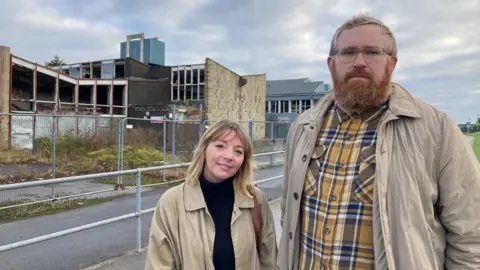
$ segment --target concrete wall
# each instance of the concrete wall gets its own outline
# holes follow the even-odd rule
[[[11,78],[10,67],[10,47],[0,46],[0,113],[10,113],[10,82]],[[0,117],[0,149],[6,149],[9,145],[9,117]]]
[[[241,76],[226,68],[212,60],[208,58],[206,59],[205,78],[206,119],[210,122],[226,119],[237,120],[243,123],[248,131],[248,120],[254,121],[253,128],[253,140],[265,139],[265,114],[266,92],[266,74],[259,75]]]
[[[148,110],[151,116],[168,116],[169,111],[163,108],[170,103],[170,86],[168,80],[162,81],[146,81],[129,79],[129,96],[128,117],[143,118]]]
[[[127,58],[125,61],[125,77],[136,77],[148,79],[169,79],[171,71],[171,67],[159,66],[155,66],[151,67],[146,65],[131,58]]]

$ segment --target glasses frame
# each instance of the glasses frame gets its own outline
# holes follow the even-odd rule
[[[361,49],[351,46],[353,47],[346,47],[339,49],[335,50],[334,56],[337,56],[340,61],[344,63],[353,63],[357,58],[360,52],[361,53],[362,53],[363,58],[366,63],[376,63],[380,62],[382,57],[386,55],[390,56],[392,55],[388,51],[383,48],[375,46],[367,46]],[[376,50],[380,53],[378,56],[378,59],[372,59],[371,56],[365,54],[365,51],[369,52],[367,51],[370,50]],[[339,54],[340,52],[345,50],[352,50],[354,54],[355,53],[352,57],[352,59],[345,59],[346,56],[344,55]],[[378,55],[373,55],[375,57]]]

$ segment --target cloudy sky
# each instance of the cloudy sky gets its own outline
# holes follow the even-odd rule
[[[331,37],[336,28],[346,19],[359,12],[367,12],[384,20],[396,34],[399,50],[399,62],[394,73],[394,80],[405,86],[416,96],[448,113],[459,123],[475,119],[480,112],[480,78],[474,78],[480,74],[480,0],[343,0],[244,0],[240,1],[228,0],[108,0],[95,1],[91,0],[3,0],[0,12],[0,45],[10,46],[13,54],[40,63],[47,61],[57,54],[68,63],[119,57],[119,44],[129,34],[144,32],[147,37],[157,36],[166,43],[167,65],[200,63],[210,57],[240,74],[267,73],[267,79],[281,79],[307,77],[313,80],[331,81],[326,64],[326,58]]]

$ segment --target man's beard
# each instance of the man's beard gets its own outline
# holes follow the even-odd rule
[[[332,78],[334,86],[334,90],[335,100],[338,105],[347,110],[354,111],[361,111],[370,108],[379,106],[385,102],[389,94],[390,81],[392,72],[389,69],[387,64],[384,76],[380,82],[375,83],[371,74],[367,73],[365,69],[356,69],[346,74],[345,78],[342,82],[335,72],[335,63],[333,63],[332,70]]]

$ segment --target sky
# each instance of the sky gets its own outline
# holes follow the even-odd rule
[[[459,123],[477,119],[480,110],[480,0],[322,0],[193,0],[101,0],[64,1],[58,0],[2,0],[0,11],[0,45],[9,46],[13,54],[34,62],[43,63],[57,54],[67,63],[119,58],[120,52],[120,42],[125,41],[126,35],[143,32],[148,37],[157,37],[166,43],[166,65],[173,65],[204,63],[207,56],[241,75],[266,74],[268,80],[304,78],[332,83],[326,62],[330,42],[334,32],[345,20],[360,12],[366,12],[384,21],[394,31],[398,46],[398,61],[392,80],[405,87],[415,96],[447,113]]]

